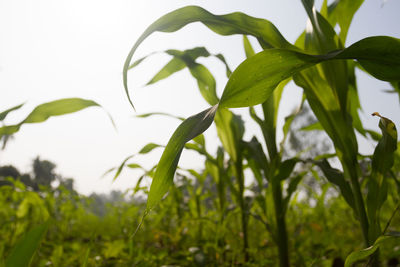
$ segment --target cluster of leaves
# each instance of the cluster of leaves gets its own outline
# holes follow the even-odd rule
[[[365,247],[372,247],[367,252],[361,251],[350,255],[346,261],[346,267],[371,255],[368,265],[379,266],[379,247],[388,240],[397,237],[397,233],[388,234],[382,215],[384,206],[390,197],[398,198],[389,194],[390,185],[398,185],[398,171],[393,169],[395,158],[398,152],[396,127],[391,120],[375,113],[380,119],[379,125],[382,135],[364,128],[359,117],[360,106],[358,96],[355,69],[359,68],[378,79],[390,82],[396,90],[400,77],[400,39],[384,36],[376,36],[363,39],[348,47],[344,47],[351,19],[364,1],[324,1],[319,12],[315,8],[313,0],[301,0],[309,19],[309,25],[294,44],[289,43],[271,22],[238,12],[224,15],[215,15],[198,6],[188,6],[168,13],[149,26],[134,44],[125,62],[124,69],[124,84],[127,97],[133,106],[128,90],[127,72],[142,62],[144,57],[131,64],[136,49],[153,32],[174,32],[193,22],[200,22],[216,33],[222,35],[241,34],[247,58],[232,73],[221,54],[216,55],[226,66],[228,80],[220,98],[216,92],[215,78],[205,66],[197,62],[198,57],[212,55],[202,47],[183,51],[167,50],[173,58],[148,84],[157,82],[186,67],[197,82],[201,94],[211,107],[184,120],[171,137],[158,163],[149,192],[145,216],[159,203],[172,184],[183,148],[193,149],[206,157],[206,173],[214,178],[219,191],[220,203],[225,203],[220,197],[229,188],[234,202],[240,211],[240,226],[243,237],[242,246],[243,262],[250,262],[249,228],[251,209],[245,199],[245,168],[251,170],[260,188],[256,198],[259,210],[255,215],[265,223],[277,246],[280,266],[290,266],[290,255],[287,220],[290,200],[307,171],[300,172],[294,169],[302,163],[308,162],[319,168],[333,187],[338,189],[359,223]],[[298,156],[290,158],[284,158],[285,143],[291,123],[307,101],[318,121],[306,128],[323,130],[333,143],[335,153],[305,159]],[[283,141],[277,146],[276,121],[282,90],[291,79],[304,91],[299,110],[287,117],[283,129]],[[243,121],[227,108],[248,107],[251,117],[260,126],[264,139],[264,145],[254,136],[250,141],[242,139],[245,130]],[[363,174],[358,149],[357,131],[364,137],[378,141],[374,154],[368,157],[371,161],[371,167]],[[215,158],[205,150],[204,142],[197,140],[214,122],[222,145]],[[255,53],[247,37],[254,36],[263,50]],[[340,162],[341,170],[332,167],[327,158],[335,158]],[[254,109],[259,104],[264,116],[260,117]],[[220,215],[225,214],[227,207],[221,204]],[[340,32],[334,30],[338,24]],[[390,224],[392,217],[386,218]]]
[[[242,265],[253,266],[351,266],[360,261],[372,266],[379,266],[380,262],[394,263],[400,256],[398,247],[400,194],[400,148],[394,123],[378,113],[380,134],[364,128],[358,114],[360,107],[354,69],[360,68],[378,79],[389,82],[397,93],[400,79],[400,39],[382,36],[368,37],[344,48],[351,20],[363,0],[325,1],[318,12],[312,0],[302,0],[310,25],[294,44],[289,43],[271,22],[238,12],[224,15],[215,15],[200,7],[188,6],[165,15],[151,25],[140,37],[131,50],[124,65],[124,85],[129,100],[127,72],[139,66],[146,57],[131,63],[136,49],[153,32],[173,32],[193,22],[200,22],[216,33],[223,35],[242,34],[246,59],[232,72],[223,55],[211,53],[200,47],[183,51],[167,50],[172,59],[147,84],[154,84],[187,67],[209,108],[182,121],[167,144],[159,162],[149,170],[132,161],[133,155],[126,158],[121,165],[110,170],[116,179],[124,168],[141,169],[143,173],[132,193],[147,196],[147,204],[138,200],[133,202],[113,201],[105,213],[89,207],[85,199],[62,189],[38,193],[27,189],[20,181],[8,180],[10,184],[1,187],[1,240],[12,240],[0,244],[0,254],[6,266],[43,265],[66,266],[74,265],[105,266],[203,265],[220,266]],[[47,103],[38,107],[20,124],[0,127],[0,139],[4,142],[25,123],[41,122],[52,116],[73,112],[97,104],[89,100],[69,99]],[[308,104],[316,119],[302,130],[322,130],[333,145],[332,151],[306,151],[313,148],[293,145],[299,135],[293,132],[293,124]],[[297,109],[284,120],[282,141],[278,144],[276,124],[282,92],[291,79],[304,91],[303,98]],[[225,67],[228,81],[220,98],[217,94],[215,78],[206,66],[198,62],[198,57],[216,57]],[[250,116],[260,128],[263,140],[255,136],[248,140],[244,139],[245,125],[243,119],[228,108],[248,107]],[[193,150],[204,158],[204,168],[200,170],[183,169],[178,166],[183,149]],[[203,134],[214,122],[221,145],[215,153],[208,152]],[[377,141],[373,155],[359,155],[356,131],[363,137]],[[136,154],[143,155],[162,145],[149,143]],[[254,36],[263,50],[255,52],[247,36]],[[1,122],[10,112],[21,107],[17,106],[0,113]],[[142,180],[152,178],[150,189],[142,185]],[[289,153],[287,143],[291,140],[296,153]],[[162,113],[149,113],[140,116],[169,115]],[[335,161],[341,168],[333,168]],[[250,186],[246,180],[254,178]],[[338,24],[341,32],[334,31]]]

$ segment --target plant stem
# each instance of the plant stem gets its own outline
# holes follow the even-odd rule
[[[274,202],[274,206],[275,216],[277,231],[277,241],[279,253],[280,265],[282,267],[286,267],[290,266],[289,256],[288,241],[285,216],[285,210],[283,206],[282,194],[282,190],[280,181],[276,181],[272,183],[272,191]]]
[[[238,198],[240,208],[241,216],[241,221],[243,237],[243,247],[244,261],[247,262],[249,261],[248,246],[248,242],[247,221],[248,223],[246,212],[246,207],[244,199],[244,179],[242,162],[241,157],[236,163],[235,161],[235,165],[237,180],[239,187],[239,200]]]
[[[343,164],[343,166],[347,166],[347,171],[350,175],[350,176],[355,203],[359,219],[363,234],[365,246],[367,247],[371,245],[371,240],[369,240],[369,234],[368,236],[369,228],[369,224],[364,202],[361,192],[360,184],[359,184],[357,172],[357,168],[359,168],[358,163],[354,164],[351,164],[349,167],[347,164]]]

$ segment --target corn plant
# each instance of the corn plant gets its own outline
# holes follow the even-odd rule
[[[397,133],[393,124],[387,119],[382,117],[380,123],[383,135],[375,151],[373,159],[373,174],[369,180],[368,193],[365,199],[362,193],[360,182],[361,172],[357,157],[358,147],[355,130],[366,136],[358,115],[359,104],[353,70],[358,66],[376,78],[396,85],[400,79],[400,41],[396,38],[381,36],[365,38],[345,48],[344,45],[351,19],[363,1],[336,1],[329,6],[324,2],[320,12],[316,11],[313,0],[302,0],[310,25],[294,44],[289,43],[272,23],[266,20],[252,17],[239,12],[225,15],[214,15],[200,7],[190,6],[179,9],[165,15],[149,26],[139,38],[129,53],[124,66],[124,86],[129,101],[133,105],[128,92],[127,71],[138,63],[131,64],[132,57],[141,43],[153,32],[173,32],[192,22],[200,22],[216,33],[223,35],[241,34],[255,37],[264,50],[254,55],[247,49],[249,57],[234,70],[229,79],[220,98],[216,97],[214,84],[197,73],[200,68],[208,76],[200,64],[193,64],[193,58],[181,58],[180,68],[185,65],[189,66],[191,73],[198,81],[200,91],[211,107],[187,119],[179,126],[170,139],[158,164],[150,190],[147,203],[147,211],[151,210],[161,199],[171,185],[180,155],[186,143],[205,131],[215,121],[218,129],[221,125],[230,123],[229,114],[228,108],[249,107],[262,104],[264,112],[264,121],[259,120],[253,112],[253,117],[260,123],[268,150],[270,164],[263,164],[262,169],[273,166],[263,173],[269,178],[273,189],[276,222],[283,227],[278,229],[281,266],[289,266],[287,249],[284,216],[285,209],[282,205],[282,192],[279,172],[288,177],[296,162],[295,158],[282,163],[277,150],[275,135],[276,116],[274,112],[279,102],[279,91],[291,77],[297,85],[303,88],[305,96],[321,126],[333,142],[337,156],[343,168],[343,173],[337,172],[325,163],[318,163],[330,181],[339,186],[341,193],[355,213],[362,230],[365,246],[371,246],[383,232],[379,226],[379,211],[386,197],[385,188],[385,178],[393,163],[392,159],[397,143]],[[219,133],[221,141],[234,163],[239,187],[239,195],[243,195],[242,158],[236,136],[240,136],[240,129],[233,127],[223,133],[234,137],[227,138]],[[246,216],[243,210],[242,230],[246,229]],[[340,33],[335,33],[334,25],[340,25]],[[248,249],[244,240],[244,250]]]

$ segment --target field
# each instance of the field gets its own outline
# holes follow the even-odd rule
[[[142,172],[135,187],[108,195],[81,196],[74,190],[73,181],[55,173],[55,164],[37,157],[33,162],[33,173],[23,174],[11,166],[0,166],[0,266],[294,266],[400,266],[400,149],[396,127],[392,120],[377,111],[372,114],[380,130],[374,131],[364,126],[360,114],[361,109],[356,75],[361,71],[379,80],[387,82],[391,94],[400,100],[400,39],[388,36],[373,36],[359,40],[345,47],[351,20],[363,2],[359,0],[324,1],[318,12],[312,0],[301,0],[310,24],[292,45],[269,20],[249,16],[240,12],[216,15],[199,6],[186,6],[163,16],[145,29],[128,54],[123,69],[123,81],[126,97],[134,110],[136,102],[128,79],[153,53],[138,59],[135,53],[145,39],[156,32],[173,33],[191,23],[199,22],[221,36],[241,35],[246,59],[236,69],[230,69],[224,54],[213,54],[203,47],[163,51],[171,59],[146,85],[155,84],[184,69],[188,70],[208,108],[187,118],[157,112],[136,115],[144,119],[154,116],[167,116],[182,121],[165,146],[150,142],[106,173],[117,180],[123,171],[138,170]],[[19,123],[0,127],[0,140],[4,148],[23,124],[40,123],[51,117],[72,113],[100,105],[94,101],[80,98],[67,98],[40,104]],[[282,129],[277,129],[279,108],[285,87],[292,82],[303,91],[303,97],[294,110],[284,120]],[[227,81],[221,95],[217,92],[215,75],[202,63],[201,58],[212,58],[224,66]],[[201,156],[201,169],[188,169],[178,165],[183,150],[189,150]],[[235,112],[235,108],[246,108],[261,134],[247,138],[245,120]],[[151,153],[158,148],[164,149],[161,158],[148,169],[132,158]],[[219,146],[215,151],[210,151],[204,134],[210,126],[216,128]],[[367,155],[360,153],[360,140],[366,140],[374,145],[373,153]],[[22,104],[0,112],[0,121],[22,108]],[[151,187],[144,186],[144,179],[151,179]],[[262,49],[258,53],[254,47],[255,40]]]

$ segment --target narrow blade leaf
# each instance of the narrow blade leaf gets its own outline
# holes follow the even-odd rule
[[[212,107],[185,120],[176,130],[170,139],[162,155],[157,167],[156,172],[151,185],[147,203],[147,210],[151,210],[162,198],[169,188],[173,181],[174,174],[181,154],[184,147],[187,142],[204,132],[212,124],[218,105]]]

